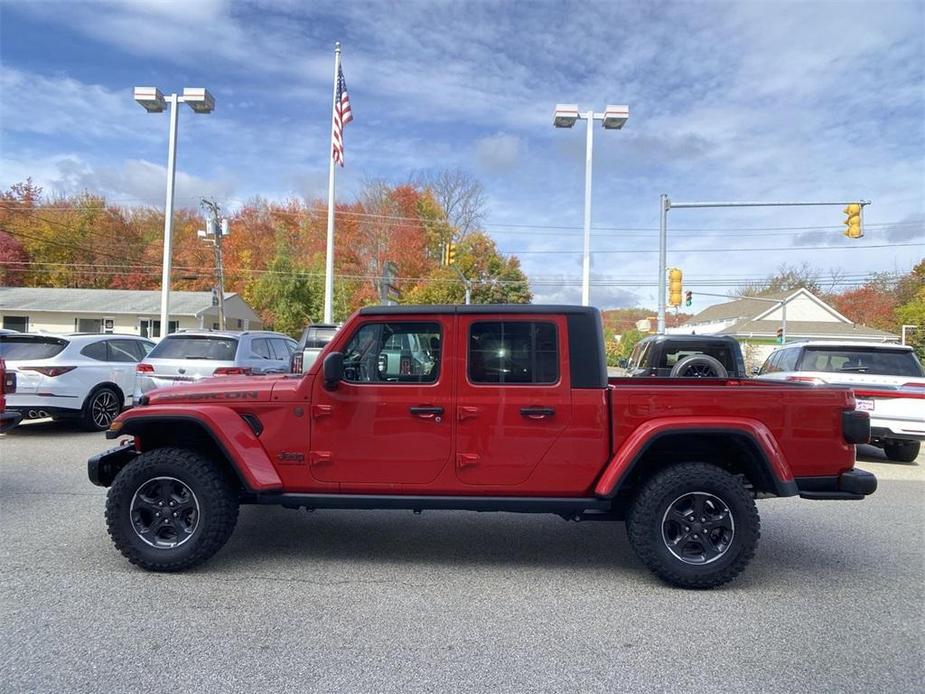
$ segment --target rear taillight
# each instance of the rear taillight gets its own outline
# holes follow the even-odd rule
[[[0,391],[4,394],[11,394],[16,392],[16,374],[12,372],[4,372],[2,383],[0,383]]]
[[[154,373],[154,367],[150,364],[141,362],[136,365],[136,373]]]
[[[823,384],[826,382],[824,380],[816,377],[802,376],[788,376],[785,381],[792,382],[803,382],[813,384]]]
[[[20,370],[25,371],[34,371],[50,377],[55,377],[72,371],[77,367],[73,366],[58,366],[54,367],[20,367]]]
[[[297,352],[292,355],[290,365],[290,372],[296,374],[301,374],[303,367],[303,353]]]
[[[249,369],[241,367],[219,367],[214,370],[213,374],[214,376],[229,375],[247,375],[251,372]]]

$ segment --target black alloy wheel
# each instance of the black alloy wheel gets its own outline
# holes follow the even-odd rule
[[[697,491],[679,496],[666,510],[662,520],[662,539],[670,553],[683,562],[690,564],[708,564],[721,558],[728,550],[735,536],[735,522],[727,505],[718,497],[707,492]]]
[[[118,394],[110,388],[101,388],[92,394],[85,408],[84,421],[87,428],[92,431],[104,431],[108,429],[114,419],[120,414],[122,407]]]
[[[697,378],[715,378],[719,376],[711,364],[699,362],[694,362],[687,366],[681,375],[682,377]]]
[[[144,542],[152,547],[164,549],[178,547],[190,539],[195,532],[199,522],[200,510],[198,499],[191,489],[183,482],[175,478],[166,476],[154,478],[142,483],[133,496],[129,511],[136,535]]]

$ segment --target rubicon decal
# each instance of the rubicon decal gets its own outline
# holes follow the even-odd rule
[[[169,393],[157,396],[153,401],[157,402],[184,401],[219,400],[238,401],[257,400],[259,396],[257,391],[229,391],[221,392]]]

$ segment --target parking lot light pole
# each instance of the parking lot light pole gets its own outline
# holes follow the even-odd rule
[[[170,111],[165,212],[160,324],[160,337],[166,336],[169,328],[169,309],[171,262],[172,229],[176,166],[176,155],[179,103],[187,103],[194,112],[202,114],[211,113],[214,109],[214,99],[206,88],[184,88],[183,95],[175,93],[165,96],[155,87],[134,87],[134,99],[149,113],[161,113],[169,103]]]
[[[590,306],[590,232],[592,188],[593,130],[593,121],[600,120],[605,129],[621,129],[630,115],[627,105],[618,106],[608,105],[603,113],[596,113],[592,110],[580,113],[576,104],[557,104],[554,113],[554,126],[558,128],[572,128],[577,120],[587,120],[585,174],[584,224],[582,290],[582,306]]]

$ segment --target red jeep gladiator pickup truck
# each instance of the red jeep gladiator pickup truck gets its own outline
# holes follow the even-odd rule
[[[120,446],[88,460],[90,481],[109,488],[105,517],[113,542],[130,561],[148,570],[176,571],[201,563],[220,549],[233,531],[241,502],[313,509],[458,509],[556,514],[571,520],[626,520],[632,548],[651,570],[671,584],[693,588],[715,587],[736,577],[753,557],[760,530],[755,498],[798,495],[811,499],[861,499],[877,487],[874,475],[854,468],[856,444],[869,439],[869,420],[848,388],[734,379],[607,379],[600,312],[592,308],[565,306],[373,306],[356,312],[305,374],[218,377],[174,389],[153,391],[115,420],[106,437],[132,436]]]

